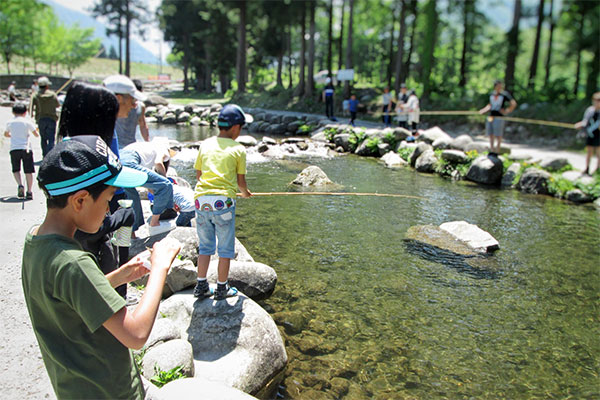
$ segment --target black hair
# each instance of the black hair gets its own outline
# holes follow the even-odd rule
[[[109,146],[113,138],[119,105],[118,100],[114,94],[105,87],[98,85],[93,85],[81,82],[75,82],[68,91],[62,107],[58,133],[59,137],[70,137],[82,135],[96,135],[101,137]]]
[[[137,90],[141,92],[143,91],[143,86],[142,82],[138,79],[133,79],[132,81],[134,84]]]
[[[68,193],[61,195],[57,196],[53,196],[49,195],[45,188],[40,184],[39,186],[43,191],[46,196],[46,205],[48,209],[54,208],[55,209],[61,209],[65,208],[68,202],[68,198],[76,192]],[[81,189],[88,191],[88,192],[94,200],[97,200],[104,191],[111,187],[101,182],[99,182],[88,187]]]
[[[494,82],[494,86],[501,84],[503,84],[503,81],[499,79],[496,79]]]
[[[18,115],[22,115],[26,113],[27,111],[27,106],[21,102],[18,102],[13,105],[12,110],[13,114]]]

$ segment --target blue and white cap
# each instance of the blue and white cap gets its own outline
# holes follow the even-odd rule
[[[50,197],[72,193],[99,183],[117,187],[135,187],[143,185],[147,180],[147,174],[128,167],[123,167],[116,156],[99,136],[91,135],[84,135],[80,136],[69,137],[55,146],[44,158],[39,170],[37,179],[40,185]]]
[[[250,123],[254,121],[252,115],[244,113],[244,112],[240,106],[233,104],[228,104],[221,110],[218,119],[218,126],[224,128],[229,128],[235,125],[243,125],[246,123]]]

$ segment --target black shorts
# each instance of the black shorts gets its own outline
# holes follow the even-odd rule
[[[589,134],[587,134],[586,139],[586,146],[596,147],[600,147],[600,131],[598,130],[597,130],[593,132],[593,136],[591,138]]]
[[[12,172],[20,172],[21,168],[21,160],[22,160],[24,172],[27,173],[34,173],[35,171],[34,167],[33,152],[30,150],[11,150],[10,155],[12,167]]]

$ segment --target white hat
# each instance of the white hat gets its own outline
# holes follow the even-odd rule
[[[122,75],[113,75],[108,77],[103,81],[103,85],[109,90],[116,94],[128,94],[136,99],[141,101],[145,101],[147,97],[145,95],[138,91],[131,79],[126,76]]]
[[[45,76],[42,76],[38,78],[38,85],[42,87],[46,87],[51,85],[51,83],[49,79]]]

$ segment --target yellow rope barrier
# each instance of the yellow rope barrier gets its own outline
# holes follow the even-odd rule
[[[398,194],[372,193],[334,192],[258,192],[252,193],[253,197],[255,196],[259,197],[274,196],[309,196],[313,195],[330,196],[365,196],[386,197],[407,198],[424,200],[425,198],[417,196]],[[236,195],[241,196],[241,192]]]
[[[534,124],[541,125],[550,126],[569,129],[576,129],[575,124],[571,123],[567,123],[555,121],[548,121],[532,119],[515,117],[502,116],[493,118],[500,118],[504,120],[512,122]],[[481,114],[477,111],[464,110],[458,110],[456,111],[421,111],[419,115],[469,115],[487,117],[485,114]]]

